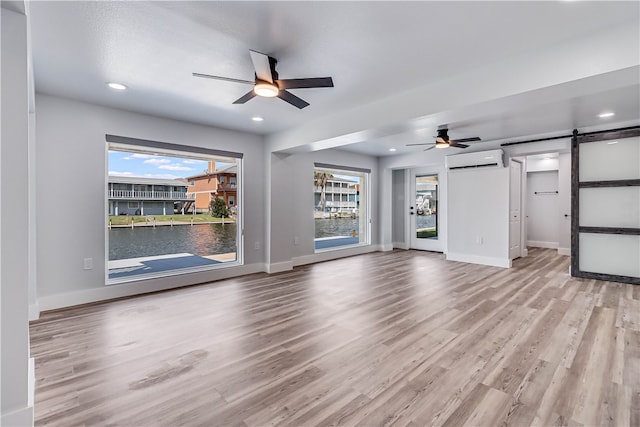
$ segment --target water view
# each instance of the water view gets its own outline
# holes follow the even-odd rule
[[[436,216],[437,215],[434,214],[430,215],[420,215],[416,216],[416,228],[418,229],[435,228],[436,226]]]
[[[359,218],[317,218],[315,221],[315,238],[320,238],[342,236],[352,236],[354,229],[359,234]]]
[[[236,239],[237,233],[237,227],[235,223],[228,224],[202,224],[169,226],[124,228],[112,228],[109,232],[109,261],[182,253],[189,253],[194,255],[203,256],[232,253],[237,251]],[[339,218],[335,219],[315,219],[315,238],[321,238],[343,236],[352,236],[354,229],[359,233],[359,220],[355,218]]]
[[[182,253],[188,253],[200,256],[207,256],[217,254],[235,253],[237,248],[236,244],[237,228],[235,223],[228,224],[203,224],[171,226],[124,228],[112,228],[109,232],[109,260],[115,260]]]

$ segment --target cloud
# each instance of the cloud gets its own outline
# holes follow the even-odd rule
[[[175,171],[190,171],[194,169],[189,167],[178,165],[180,164],[162,164],[157,167],[160,169]]]
[[[182,163],[187,164],[199,164],[206,163],[206,161],[200,160],[198,160],[186,159],[182,161]]]
[[[158,158],[151,158],[149,159],[148,159],[143,162],[144,164],[157,165],[168,164],[172,162],[168,159]]]
[[[181,178],[181,177],[171,174],[146,174],[143,176],[147,178],[166,179],[176,179]]]
[[[124,160],[141,159],[145,159],[153,157],[155,155],[138,153],[134,153],[130,156],[124,157]]]
[[[133,176],[133,172],[126,172],[112,171],[108,171],[108,175],[111,176]]]

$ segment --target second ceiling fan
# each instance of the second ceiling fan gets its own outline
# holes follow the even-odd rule
[[[287,91],[287,89],[315,88],[324,87],[333,87],[333,82],[331,77],[306,78],[292,79],[279,79],[276,69],[277,59],[262,53],[251,50],[249,50],[255,73],[255,81],[251,81],[198,73],[191,73],[195,77],[200,77],[234,82],[254,85],[253,89],[232,103],[235,104],[243,104],[256,96],[271,97],[277,97],[294,106],[300,109],[307,107],[309,103]]]
[[[441,127],[438,129],[438,133],[434,142],[424,143],[416,143],[406,144],[406,146],[412,146],[431,145],[423,151],[426,151],[435,148],[446,148],[450,147],[461,148],[467,148],[470,146],[465,142],[477,142],[481,141],[481,137],[474,137],[451,140],[448,135],[448,131],[447,127]]]

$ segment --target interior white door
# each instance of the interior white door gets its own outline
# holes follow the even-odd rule
[[[444,252],[444,247],[443,206],[442,173],[419,170],[411,170],[410,177],[409,194],[407,198],[410,239],[410,247],[414,249]]]
[[[521,237],[521,216],[522,194],[521,188],[522,178],[522,163],[512,160],[510,162],[510,196],[509,200],[510,205],[509,226],[509,255],[510,259],[514,259],[520,257],[522,252]]]

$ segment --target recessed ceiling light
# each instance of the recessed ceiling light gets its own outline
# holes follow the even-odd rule
[[[617,141],[611,141],[606,143],[608,144],[606,145],[611,145],[616,144],[619,142]]]
[[[484,157],[484,159],[488,160],[493,159],[493,156],[488,156]]]
[[[393,152],[397,151],[397,149],[395,148],[389,148],[388,151]]]
[[[549,160],[552,158],[548,157],[544,157],[543,160]]]
[[[110,88],[117,90],[126,90],[127,88],[128,87],[122,84],[113,82],[108,82],[110,83],[107,83]]]
[[[262,117],[256,116],[251,118],[253,119],[252,120],[256,122],[260,122],[264,120]]]
[[[604,118],[611,117],[615,115],[615,113],[611,112],[600,113],[599,116],[600,118]]]

